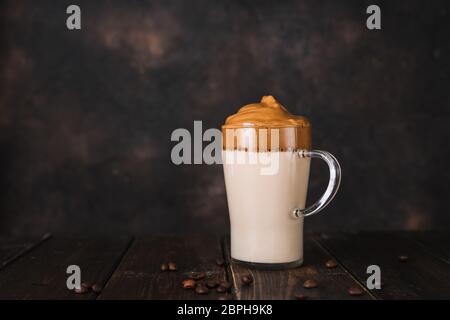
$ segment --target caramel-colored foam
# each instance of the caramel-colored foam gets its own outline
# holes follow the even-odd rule
[[[263,96],[260,103],[255,103],[246,105],[240,108],[237,113],[228,117],[222,128],[231,128],[254,127],[276,128],[297,127],[310,127],[309,121],[305,117],[293,115],[272,96]]]
[[[272,96],[264,96],[259,103],[248,104],[239,109],[237,113],[228,117],[225,123],[222,127],[222,141],[224,150],[269,151],[282,151],[302,149],[311,149],[311,136],[310,123],[305,117],[293,115]]]

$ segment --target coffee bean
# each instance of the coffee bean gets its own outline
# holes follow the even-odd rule
[[[299,300],[305,300],[309,297],[308,296],[302,293],[296,293],[295,296],[296,299]]]
[[[75,288],[75,293],[80,294],[84,294],[88,292],[89,290],[86,288],[82,286],[79,287],[81,288]]]
[[[312,288],[316,288],[318,285],[316,281],[311,279],[306,280],[303,284],[303,287],[308,289]]]
[[[224,287],[227,291],[228,290],[231,288],[231,283],[225,280],[224,280],[220,282],[219,285],[220,286]]]
[[[92,286],[92,290],[96,293],[100,293],[102,290],[103,289],[101,285],[99,284],[93,284]]]
[[[217,292],[220,293],[224,293],[228,291],[229,290],[225,287],[221,285],[219,285],[216,289]]]
[[[162,270],[163,272],[168,270],[168,265],[164,263],[165,264],[161,264],[160,268],[161,272]]]
[[[359,296],[363,294],[365,292],[359,287],[352,287],[348,289],[348,293],[352,296]]]
[[[337,262],[334,260],[333,259],[326,261],[326,264],[325,264],[327,268],[331,268],[329,269],[337,267]]]
[[[182,285],[184,289],[194,289],[196,286],[196,281],[192,279],[185,279],[184,281],[183,279]]]
[[[220,284],[215,280],[211,280],[213,279],[209,280],[206,283],[206,287],[210,288],[211,289],[215,288]]]
[[[251,274],[247,274],[249,275],[244,275],[241,277],[241,281],[243,284],[248,286],[249,285],[253,282],[253,278]]]
[[[177,266],[175,262],[170,262],[169,261],[168,266],[169,271],[175,271],[177,270]]]
[[[206,273],[204,272],[192,272],[189,274],[189,278],[192,279],[197,280],[204,279],[206,277]]]
[[[195,292],[198,294],[207,294],[209,293],[209,289],[202,285],[199,285],[201,286],[197,286],[195,289]]]
[[[407,261],[409,257],[405,255],[400,255],[398,258],[400,262],[405,262]]]
[[[81,286],[87,289],[91,289],[92,287],[92,283],[88,282],[85,282],[81,283]]]
[[[216,260],[216,264],[219,266],[223,266],[225,263],[224,259],[222,258],[217,258]]]

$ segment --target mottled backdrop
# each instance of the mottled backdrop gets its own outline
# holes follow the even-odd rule
[[[450,4],[446,1],[147,1],[12,1],[1,1],[0,164],[0,233],[16,234],[50,232],[87,233],[148,233],[208,231],[222,233],[229,227],[222,169],[219,165],[175,166],[170,162],[171,132],[178,127],[192,129],[194,120],[203,120],[205,128],[220,126],[225,118],[243,104],[259,100],[262,95],[273,94],[294,113],[307,116],[313,123],[313,147],[333,152],[343,165],[343,180],[339,194],[325,213],[308,219],[307,230],[443,228],[450,226],[450,215],[446,205],[449,196],[450,84],[449,58],[450,42]],[[310,201],[315,200],[325,187],[328,178],[325,164],[313,162]],[[66,30],[66,6],[75,3],[81,6],[82,12],[82,31]],[[365,26],[367,5],[380,4],[382,12],[382,31],[369,31]]]

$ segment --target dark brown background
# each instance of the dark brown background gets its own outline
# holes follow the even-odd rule
[[[294,113],[308,116],[312,123],[314,147],[332,152],[340,160],[343,170],[343,180],[339,194],[324,214],[308,219],[306,227],[310,230],[373,229],[421,229],[449,227],[450,219],[446,203],[449,189],[449,69],[450,5],[445,1],[293,1],[153,1],[1,1],[0,190],[0,234],[37,234],[45,231],[76,233],[150,233],[208,231],[224,233],[228,225],[222,169],[219,165],[175,166],[170,162],[170,134],[175,128],[184,127],[192,130],[194,120],[203,120],[204,128],[217,127],[241,105],[259,100],[262,95],[273,94]],[[325,166],[315,162],[312,167],[310,201],[315,200],[325,187],[327,175]],[[65,25],[67,5],[77,3],[82,8],[82,31],[68,31]],[[375,3],[382,8],[382,31],[368,31],[365,26],[367,5]]]

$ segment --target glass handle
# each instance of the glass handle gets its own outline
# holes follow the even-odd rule
[[[304,209],[296,208],[292,211],[293,216],[297,218],[310,216],[319,212],[323,209],[329,204],[336,194],[339,188],[340,183],[341,179],[341,168],[337,160],[333,155],[328,152],[319,150],[300,150],[297,155],[302,158],[308,157],[313,158],[318,158],[324,160],[327,164],[329,168],[330,176],[329,182],[326,190],[320,199],[312,205]]]

